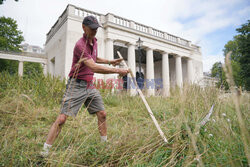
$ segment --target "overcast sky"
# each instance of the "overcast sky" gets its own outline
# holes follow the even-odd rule
[[[68,4],[71,4],[90,10],[103,14],[111,13],[155,28],[184,38],[193,41],[191,42],[202,47],[203,61],[203,71],[208,72],[216,61],[224,61],[222,49],[227,42],[230,40],[238,33],[234,30],[239,27],[250,19],[250,0],[19,0],[19,2],[15,2],[14,0],[6,0],[3,5],[0,5],[0,16],[10,17],[16,20],[19,28],[23,33],[26,43],[43,47],[46,39],[46,34],[62,13]]]

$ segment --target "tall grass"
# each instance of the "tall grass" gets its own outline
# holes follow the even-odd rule
[[[77,117],[68,119],[52,148],[51,155],[47,158],[41,158],[39,155],[51,125],[57,116],[60,110],[60,103],[65,87],[64,81],[60,81],[58,78],[46,77],[20,78],[17,76],[11,76],[6,73],[0,73],[0,80],[0,166],[135,166],[139,167],[148,166],[195,166],[199,165],[210,166],[247,166],[247,159],[244,150],[239,123],[235,111],[235,106],[231,95],[227,96],[216,89],[210,87],[202,89],[196,85],[190,86],[184,86],[183,93],[173,92],[169,98],[157,97],[146,98],[153,112],[168,140],[170,144],[164,144],[147,111],[139,96],[131,97],[122,92],[112,94],[106,91],[102,91],[102,95],[107,113],[108,133],[108,143],[101,143],[97,126],[97,118],[88,114],[85,108],[82,108]],[[250,98],[248,93],[241,96],[240,107],[243,120],[249,133],[249,122]],[[206,115],[213,104],[215,104],[214,111],[208,123],[204,126],[200,128],[199,124]]]

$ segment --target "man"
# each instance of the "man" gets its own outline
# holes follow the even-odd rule
[[[71,70],[69,74],[70,78],[66,86],[66,90],[63,98],[61,108],[61,112],[53,124],[50,130],[45,143],[44,144],[43,151],[40,153],[44,156],[47,156],[51,147],[59,133],[68,116],[76,116],[83,102],[87,109],[90,114],[96,114],[98,121],[98,126],[101,137],[101,141],[107,141],[106,113],[104,107],[103,101],[99,91],[92,87],[88,87],[93,78],[94,73],[111,74],[116,73],[122,76],[126,75],[129,72],[128,69],[120,69],[107,67],[97,64],[97,63],[117,65],[123,60],[121,59],[116,59],[111,61],[97,57],[97,40],[95,37],[97,30],[100,26],[96,18],[92,16],[88,16],[83,19],[82,27],[84,31],[83,37],[76,43],[73,54],[73,60]]]

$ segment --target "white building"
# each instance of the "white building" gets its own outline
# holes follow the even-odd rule
[[[193,44],[190,41],[156,29],[150,26],[147,26],[125,18],[109,13],[105,15],[91,11],[69,4],[65,10],[47,34],[47,38],[45,46],[45,53],[48,58],[48,72],[51,74],[67,78],[72,64],[73,49],[75,44],[83,35],[82,24],[83,18],[88,15],[92,15],[96,17],[103,28],[99,28],[96,36],[98,40],[98,56],[111,60],[111,59],[118,58],[116,51],[120,51],[127,62],[134,74],[138,69],[138,64],[139,56],[136,44],[136,42],[140,37],[143,42],[142,51],[143,55],[142,60],[142,70],[146,79],[162,79],[163,83],[163,94],[168,95],[170,87],[177,85],[181,87],[184,82],[198,82],[203,76],[203,71],[202,56],[200,47]],[[148,89],[147,91],[148,95],[155,95],[155,89]],[[96,74],[97,78],[105,78],[102,74]],[[114,77],[114,75],[109,75],[105,77]],[[132,93],[135,90],[131,90]]]
[[[20,45],[23,52],[27,52],[34,53],[44,54],[44,52],[43,48],[42,48],[39,46],[34,45],[30,45],[26,43]]]

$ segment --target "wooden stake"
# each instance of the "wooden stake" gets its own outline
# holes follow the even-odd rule
[[[159,133],[163,139],[165,143],[169,143],[168,142],[164,134],[159,125],[152,112],[151,109],[146,100],[145,97],[142,92],[138,86],[136,81],[134,75],[131,70],[128,66],[124,60],[123,60],[124,64],[127,67],[125,68],[129,68],[129,72],[135,85],[136,85],[136,89],[145,105],[149,114],[151,117]],[[119,51],[117,51],[118,56],[123,59]]]

